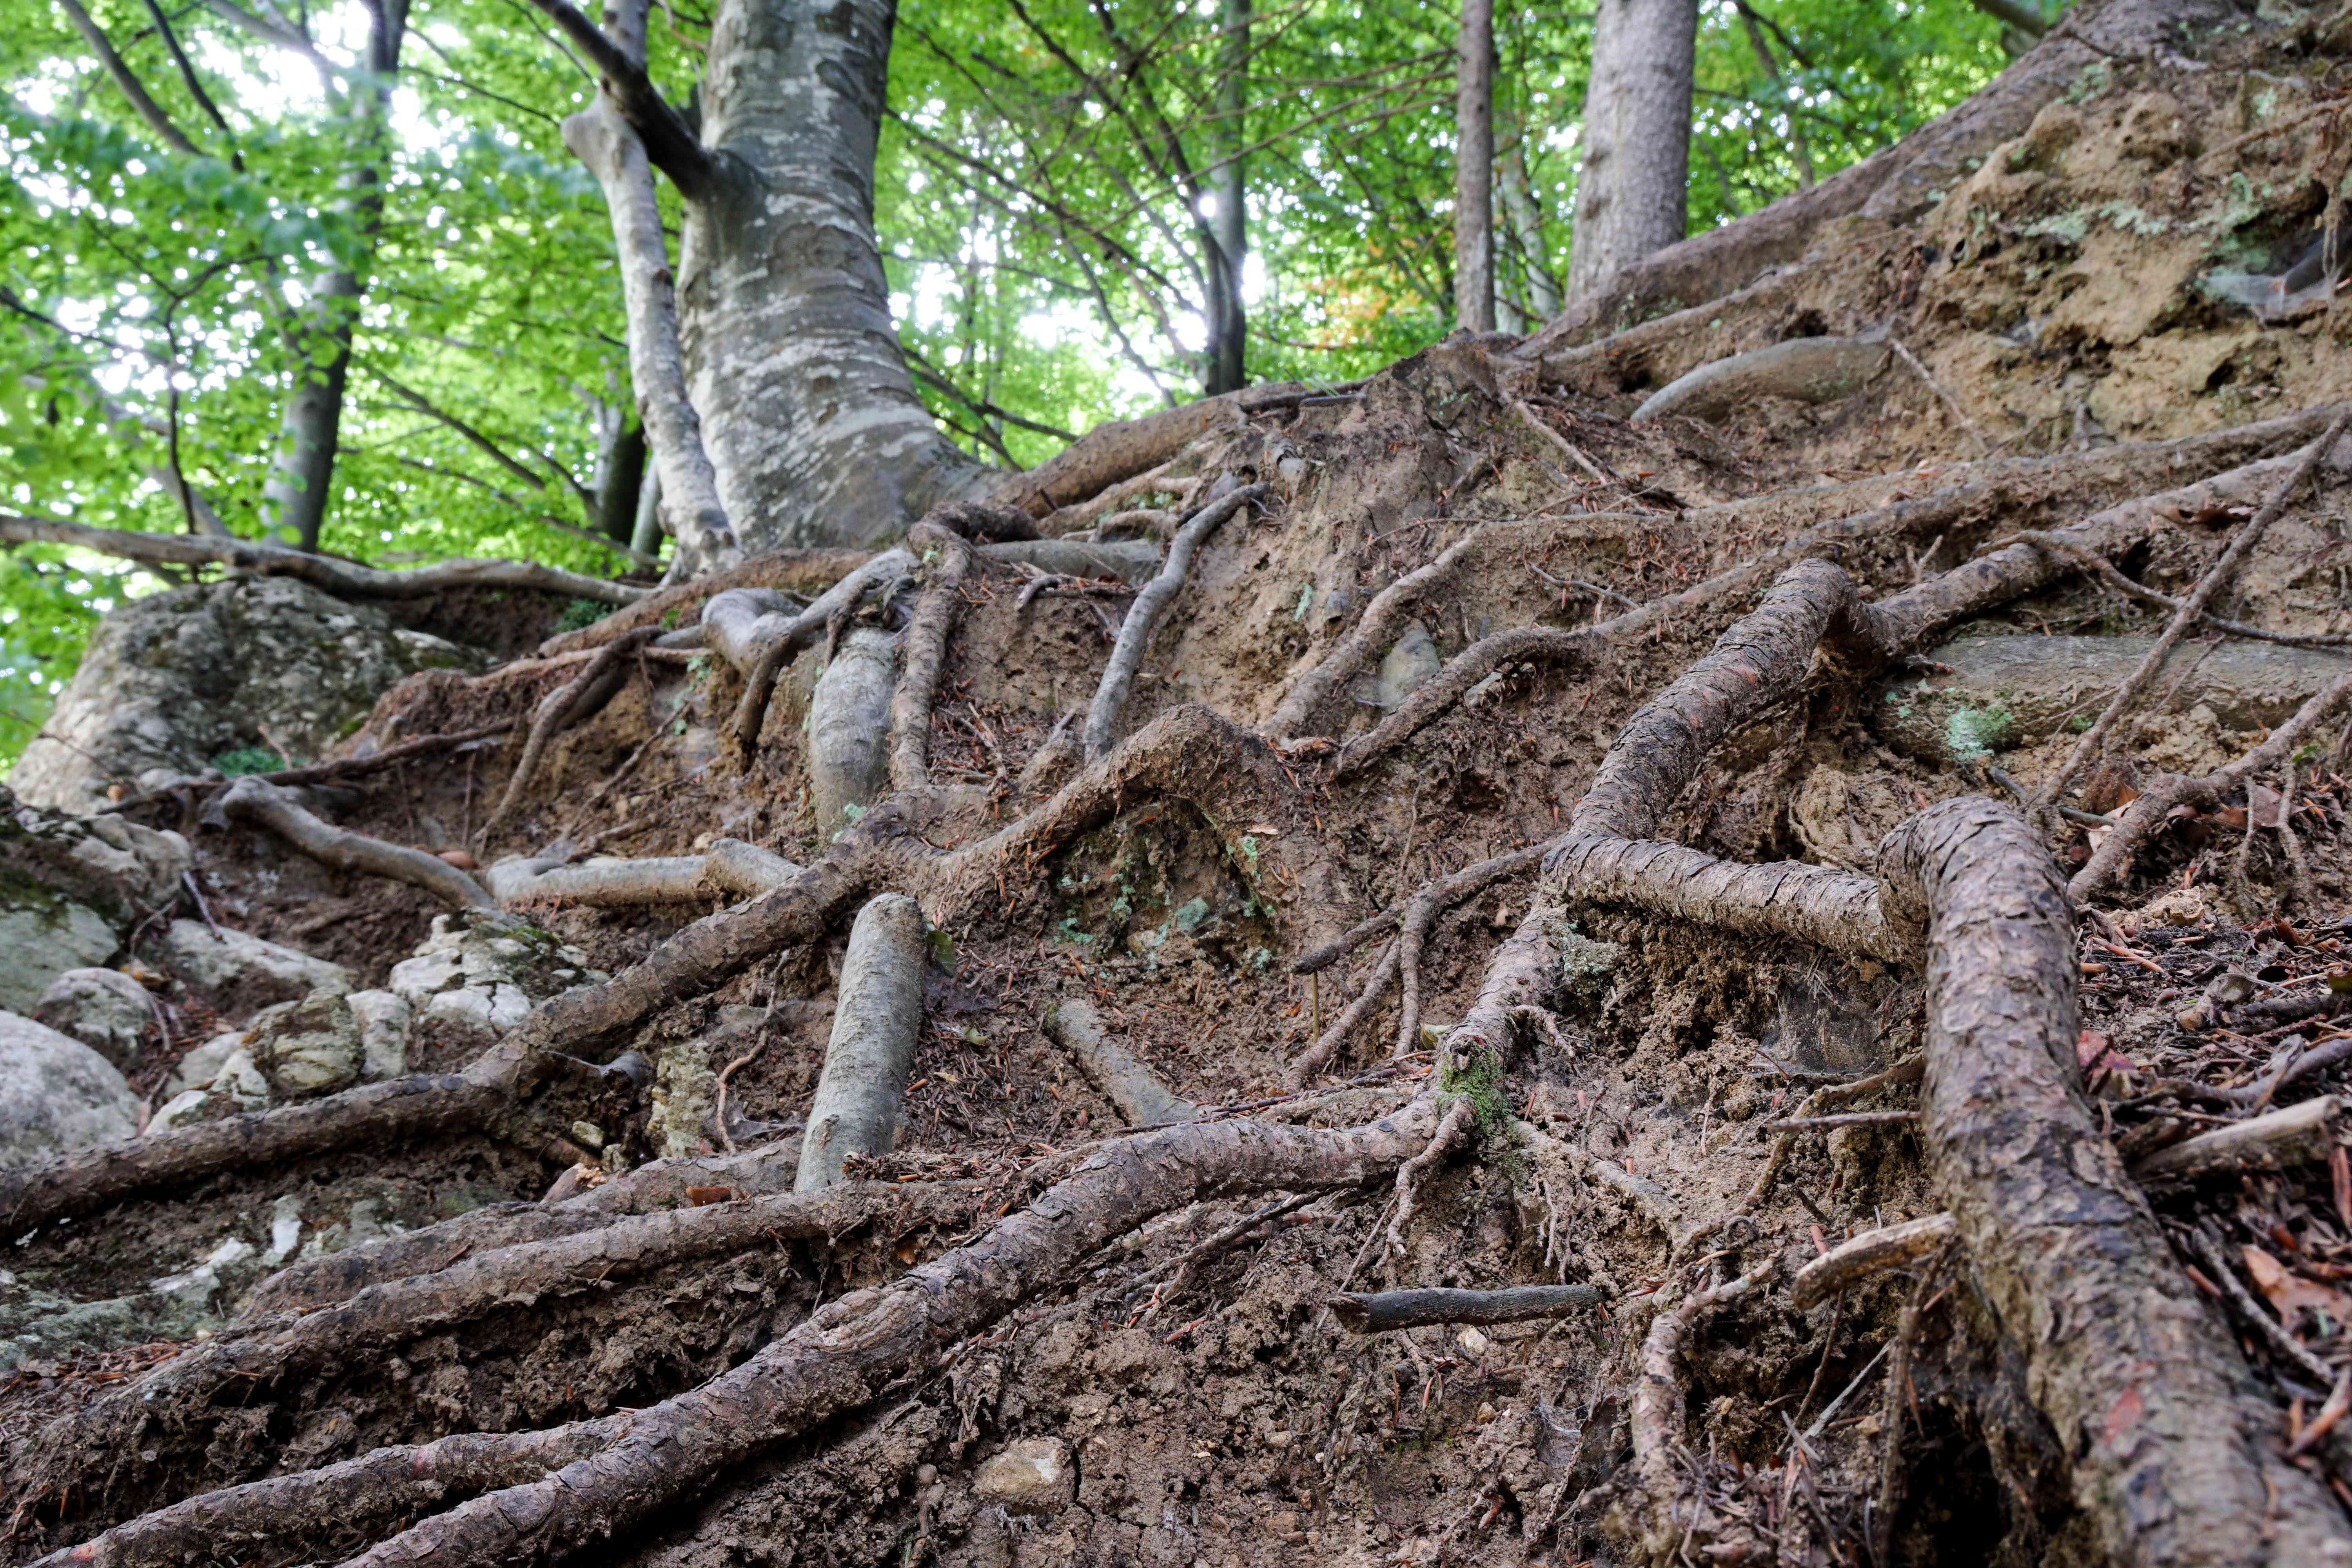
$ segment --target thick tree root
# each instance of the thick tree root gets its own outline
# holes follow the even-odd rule
[[[2334,1095],[2322,1097],[2210,1131],[2160,1151],[2137,1163],[2132,1173],[2142,1182],[2186,1182],[2216,1175],[2287,1169],[2299,1164],[2326,1163],[2336,1146],[2336,1129],[2345,1109],[2345,1100]]]
[[[1267,494],[1265,485],[1249,485],[1213,498],[1188,518],[1173,537],[1162,569],[1146,584],[1129,606],[1091,703],[1082,732],[1082,753],[1089,762],[1106,753],[1158,619],[1186,581],[1193,554],[1204,540],[1226,521]]]
[[[509,1095],[499,1086],[453,1075],[420,1075],[368,1085],[314,1101],[177,1128],[152,1137],[78,1150],[42,1163],[0,1173],[0,1234],[16,1236],[58,1219],[93,1213],[130,1197],[188,1184],[224,1172],[268,1165],[383,1141],[479,1131],[490,1125],[509,1104]]]
[[[637,627],[694,625],[702,605],[714,595],[732,588],[775,589],[809,596],[821,593],[872,557],[869,551],[839,549],[807,549],[773,552],[749,558],[738,566],[665,586],[583,628],[556,635],[538,645],[537,655],[548,657],[590,649]]]
[[[425,1510],[487,1491],[523,1485],[607,1447],[629,1429],[632,1414],[618,1413],[556,1428],[512,1434],[457,1434],[425,1444],[380,1448],[350,1460],[206,1493],[141,1516],[84,1542],[40,1558],[34,1568],[182,1568],[190,1562],[242,1562],[257,1547],[275,1552],[298,1542],[334,1545],[367,1539]]]
[[[852,1154],[881,1154],[890,1150],[923,1016],[923,976],[927,957],[925,923],[917,901],[902,894],[885,893],[868,901],[856,917],[839,980],[831,1037],[803,1134],[795,1192],[805,1194],[842,1183],[844,1162]]]
[[[337,828],[304,809],[261,774],[240,778],[223,796],[222,810],[229,818],[269,830],[304,855],[335,869],[377,876],[419,887],[456,909],[494,909],[497,903],[478,881],[450,864],[425,851]]]
[[[834,658],[818,679],[809,704],[804,760],[814,817],[821,842],[828,840],[864,814],[882,794],[889,776],[891,739],[889,727],[896,677],[895,639],[880,629],[860,626],[843,638]]]
[[[1851,397],[1886,368],[1892,352],[1886,342],[1850,338],[1815,337],[1795,339],[1712,362],[1685,374],[1644,400],[1630,417],[1637,423],[1679,415],[1711,420],[1768,395],[1817,404]]]
[[[1385,1174],[1427,1144],[1436,1109],[1426,1097],[1381,1121],[1340,1131],[1286,1129],[1238,1120],[1202,1122],[1110,1142],[1027,1208],[1000,1222],[986,1234],[881,1289],[859,1290],[827,1306],[737,1367],[685,1394],[631,1415],[616,1441],[542,1478],[491,1491],[420,1522],[352,1561],[375,1568],[430,1557],[442,1563],[532,1563],[558,1557],[646,1521],[740,1462],[877,1394],[884,1387],[1070,1275],[1092,1252],[1153,1216],[1194,1202],[1267,1190],[1307,1191],[1362,1185]]]
[[[1325,1300],[1343,1327],[1356,1334],[1387,1332],[1435,1324],[1496,1324],[1554,1317],[1601,1303],[1605,1298],[1598,1288],[1588,1285],[1543,1286],[1538,1285],[1486,1291],[1450,1289],[1412,1289],[1370,1294],[1340,1293]]]
[[[1129,1126],[1149,1128],[1192,1121],[1201,1108],[1171,1091],[1146,1066],[1108,1036],[1094,1005],[1081,997],[1067,996],[1057,999],[1045,1016],[1045,1027],[1048,1035],[1071,1053],[1089,1079],[1097,1086]]]
[[[442,1268],[370,1285],[340,1303],[298,1316],[252,1321],[226,1335],[194,1346],[136,1380],[108,1390],[81,1410],[50,1424],[37,1439],[33,1489],[45,1493],[97,1474],[120,1481],[137,1473],[130,1455],[142,1428],[157,1419],[184,1420],[214,1406],[224,1390],[249,1391],[473,1322],[509,1306],[579,1293],[685,1262],[730,1256],[791,1240],[832,1239],[882,1221],[896,1234],[968,1224],[982,1184],[966,1182],[921,1184],[864,1183],[609,1219],[604,1226],[577,1234],[469,1254]]]
[[[555,860],[522,858],[501,862],[484,870],[483,879],[500,906],[509,910],[547,903],[575,903],[596,907],[625,907],[717,899],[732,900],[758,897],[800,875],[802,868],[764,848],[741,840],[720,837],[701,856],[602,859],[569,864]]]
[[[922,594],[904,636],[904,654],[888,720],[890,737],[889,770],[892,788],[902,791],[922,788],[929,784],[929,731],[947,643],[963,609],[961,584],[972,567],[973,549],[960,534],[930,523],[921,523],[909,534],[908,546],[919,555],[937,556],[930,581]]]
[[[1916,885],[1928,912],[1927,1047],[1923,1129],[1932,1170],[1997,1318],[2023,1348],[2035,1400],[2074,1453],[2074,1492],[2119,1563],[2322,1563],[2352,1561],[2352,1531],[2318,1480],[2278,1460],[2237,1347],[2176,1266],[2161,1228],[2080,1096],[2076,1063],[2075,958],[2071,907],[2040,838],[2007,806],[1966,797],[1934,807],[1891,835],[1881,859],[1890,877]]]

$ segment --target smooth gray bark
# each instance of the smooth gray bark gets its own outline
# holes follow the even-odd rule
[[[923,1016],[922,982],[925,954],[925,922],[916,900],[901,893],[879,895],[863,906],[853,926],[839,981],[831,1037],[803,1140],[795,1192],[809,1193],[843,1181],[843,1163],[851,1152],[883,1153],[890,1150]]]
[[[935,504],[975,491],[986,473],[942,437],[917,396],[896,336],[873,226],[872,178],[894,16],[892,0],[720,0],[711,30],[704,90],[704,141],[715,156],[709,192],[689,204],[679,272],[684,349],[692,404],[700,413],[720,503],[752,548],[875,544],[898,535]]]
[[[262,518],[285,542],[305,551],[316,551],[331,497],[331,480],[352,353],[352,336],[366,287],[361,270],[338,266],[314,278],[304,304],[285,325],[295,359],[294,380],[281,415],[278,447],[263,489]],[[383,163],[388,155],[390,92],[404,30],[406,5],[395,2],[369,7],[370,26],[362,67],[367,76],[347,89],[342,104],[351,142],[366,147],[366,156],[344,175],[341,184],[371,256],[382,214]]]
[[[1100,1016],[1092,1004],[1080,996],[1063,997],[1051,1005],[1044,1021],[1047,1034],[1071,1052],[1087,1076],[1097,1086],[1129,1126],[1150,1127],[1195,1120],[1198,1105],[1175,1094],[1126,1048],[1107,1036]]]
[[[1210,396],[1237,390],[1246,384],[1245,354],[1246,319],[1242,292],[1246,245],[1245,171],[1239,149],[1245,144],[1245,112],[1252,0],[1223,0],[1221,10],[1222,43],[1218,103],[1225,157],[1211,173],[1215,208],[1209,226],[1209,363],[1203,386]]]
[[[625,307],[632,383],[657,483],[662,526],[678,541],[670,572],[678,579],[737,564],[743,556],[687,384],[677,300],[650,163],[642,140],[616,103],[609,82],[591,107],[566,119],[562,129],[567,147],[599,180],[610,212]],[[607,15],[608,35],[631,64],[643,65],[646,0],[631,0]]]
[[[888,633],[863,626],[848,633],[815,685],[809,710],[806,762],[814,810],[821,841],[827,841],[848,826],[882,793],[888,776],[888,720],[896,677],[894,639]]]
[[[1454,324],[1457,329],[1491,333],[1496,326],[1493,205],[1493,62],[1492,0],[1462,0],[1457,38],[1456,123],[1454,199]]]
[[[1685,231],[1696,9],[1695,0],[1601,0],[1596,17],[1592,63],[1582,127],[1583,146],[1567,288],[1571,301],[1595,289],[1619,269],[1683,238]]]

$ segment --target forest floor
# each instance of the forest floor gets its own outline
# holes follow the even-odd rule
[[[2294,451],[2325,422],[2256,424],[2352,395],[2351,318],[2327,294],[2258,321],[2214,273],[2279,274],[2326,221],[2352,146],[2336,127],[2333,42],[2309,29],[2095,72],[1915,225],[1845,225],[1710,321],[1604,343],[1543,384],[1476,342],[1442,343],[1345,395],[1242,419],[1192,447],[1176,475],[1234,473],[1274,492],[1209,538],[1143,661],[1126,728],[1198,704],[1254,728],[1391,583],[1474,541],[1396,649],[1340,684],[1275,760],[1298,795],[1290,820],[1231,824],[1174,798],[1124,808],[966,908],[936,936],[897,1149],[852,1165],[861,1181],[963,1184],[926,1210],[874,1209],[838,1231],[564,1287],[163,1412],[110,1451],[60,1470],[44,1426],[173,1362],[179,1342],[44,1352],[0,1380],[0,1446],[15,1458],[11,1561],[29,1561],[182,1497],[460,1432],[523,1432],[653,1406],[743,1363],[817,1310],[972,1241],[1123,1121],[1042,1019],[1057,998],[1084,997],[1168,1089],[1203,1107],[1326,1129],[1352,1127],[1412,1101],[1539,888],[1533,863],[1456,902],[1430,930],[1410,1022],[1392,986],[1298,1091],[1291,1067],[1380,970],[1378,940],[1310,976],[1293,966],[1357,917],[1271,896],[1250,846],[1307,832],[1367,912],[1563,829],[1626,722],[1753,605],[1750,587],[1678,604],[1592,662],[1515,660],[1380,757],[1357,752],[1423,658],[1433,668],[1512,627],[1576,628],[1681,592],[1794,540],[1882,600],[1965,565],[1991,544]],[[1850,1237],[1944,1212],[1905,1073],[1826,1106],[1817,1092],[1900,1068],[1928,1043],[1922,966],[1599,902],[1570,903],[1561,997],[1496,1076],[1441,1085],[1476,1107],[1477,1136],[1424,1177],[1395,1248],[1389,1182],[1185,1203],[857,1402],[624,1528],[590,1555],[635,1564],[1641,1562],[1656,1549],[1634,1479],[1642,1349],[1689,1278],[1727,1255],[1806,1261]],[[1778,1289],[1727,1304],[1681,1344],[1675,1472],[1737,1543],[1800,1563],[2099,1563],[2109,1552],[1974,1268],[1924,1253],[1804,1307]],[[2334,724],[2274,773],[2170,816],[2079,937],[2081,1095],[2127,1163],[2217,1125],[2342,1090],[2335,1007],[2346,982],[2346,738]],[[1905,662],[1854,682],[1828,672],[1733,731],[1651,835],[1725,858],[1869,869],[1880,837],[1935,802],[2039,787],[2061,770],[2117,679],[2063,638],[2152,638],[2170,615],[2074,572],[1953,625]],[[803,734],[814,657],[788,675],[748,765],[728,740],[743,679],[723,658],[642,661],[604,710],[560,736],[514,811],[482,833],[520,750],[511,736],[354,782],[341,826],[438,853],[689,856],[727,837],[818,862]],[[230,1173],[13,1239],[0,1289],[97,1300],[270,1233],[292,1196],[309,1256],[545,1194],[566,1166],[516,1141],[467,1132],[337,1151]],[[2342,1155],[2147,1190],[2179,1262],[2247,1354],[2251,1426],[2300,1436],[2352,1360],[2352,1186]],[[1072,769],[1038,752],[1094,691],[1128,598],[1047,592],[984,558],[965,581],[931,719],[931,779],[963,789],[919,831],[936,850],[974,843],[1052,797]],[[610,1048],[725,1068],[728,1117],[797,1127],[824,1062],[847,921],[656,1012]],[[420,889],[326,869],[253,826],[206,826],[166,799],[141,816],[190,834],[213,917],[383,981],[448,912]],[[2106,817],[2167,773],[2202,774],[2249,751],[2318,686],[2251,699],[2198,672],[2223,641],[2199,630],[2070,802]],[[2352,632],[2343,472],[2324,466],[2223,589],[2214,612],[2291,634]],[[1872,333],[1906,348],[1844,399],[1752,398],[1718,418],[1629,419],[1641,397],[1708,360],[1792,338]],[[1529,1322],[1352,1334],[1327,1303],[1337,1290],[1589,1282],[1601,1305]],[[345,752],[525,714],[578,668],[528,661],[398,687]],[[620,975],[716,906],[531,906],[529,921]],[[611,1172],[679,1152],[629,1086],[554,1080],[532,1102],[547,1128],[595,1124]],[[2160,516],[2114,563],[2175,595],[2204,575],[2253,506],[2240,500]],[[1948,639],[2024,639],[2037,689],[2089,658],[2074,697],[1955,695]],[[982,1468],[1019,1439],[1059,1439],[1072,1474],[1023,1501]],[[307,1538],[249,1542],[240,1563],[335,1560],[383,1532],[324,1519]],[[2294,1462],[2352,1510],[2352,1469],[2316,1440]],[[480,1042],[425,1034],[409,1070],[458,1072]],[[2070,874],[2115,827],[2094,820],[2050,840]],[[1807,531],[1864,515],[1880,521],[1827,546]],[[2345,656],[2254,644],[2273,664]]]

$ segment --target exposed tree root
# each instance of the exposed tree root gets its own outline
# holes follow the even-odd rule
[[[561,731],[596,716],[628,679],[628,657],[660,633],[657,626],[641,626],[623,634],[601,645],[576,676],[550,694],[538,706],[521,753],[500,798],[479,830],[484,838],[510,814],[533,780],[549,745]]]
[[[535,651],[543,658],[592,648],[642,626],[694,625],[702,605],[718,594],[733,588],[776,589],[808,596],[821,593],[871,558],[873,552],[844,549],[811,549],[772,552],[749,558],[732,569],[708,573],[686,582],[668,584],[583,628],[556,635],[543,641]]]
[[[223,1391],[254,1389],[476,1321],[509,1305],[578,1293],[681,1263],[737,1254],[793,1239],[833,1238],[884,1220],[899,1234],[968,1223],[980,1183],[860,1184],[612,1218],[604,1226],[572,1235],[472,1253],[440,1268],[369,1285],[343,1301],[297,1316],[247,1320],[238,1330],[192,1347],[136,1380],[108,1390],[87,1406],[43,1429],[32,1474],[37,1493],[58,1489],[79,1479],[103,1474],[117,1481],[138,1473],[128,1456],[142,1428],[162,1415],[176,1422],[214,1407]]]
[[[1994,549],[2015,543],[2031,544],[2064,552],[2105,585],[2124,595],[2175,612],[2182,610],[2184,601],[2129,578],[2105,558],[2092,552],[2078,541],[2045,531],[2022,531],[1994,542]],[[2238,637],[2303,647],[2339,647],[2352,645],[2352,634],[2302,634],[2269,629],[2214,616],[2208,611],[2197,616],[2198,624]]]
[[[2254,515],[2235,532],[2228,546],[2192,587],[2137,668],[2123,682],[2063,763],[2035,793],[2034,810],[2043,810],[2062,797],[2084,767],[2099,753],[2118,718],[2153,680],[2174,647],[2200,618],[2211,599],[2283,511],[2290,499],[2315,472],[2352,424],[2352,408],[2347,408],[2334,420],[2321,437],[2305,448]]]
[[[1689,1495],[1681,1473],[1681,1455],[1686,1447],[1685,1395],[1675,1367],[1695,1327],[1708,1315],[1745,1299],[1770,1281],[1778,1270],[1778,1258],[1771,1258],[1728,1282],[1692,1293],[1678,1307],[1660,1314],[1650,1328],[1640,1352],[1640,1374],[1631,1410],[1633,1479],[1641,1545],[1650,1562],[1660,1565],[1683,1560],[1695,1545],[1702,1554],[1738,1559],[1747,1553],[1706,1552],[1724,1536],[1726,1526],[1700,1497]]]
[[[901,668],[889,715],[891,784],[897,790],[920,789],[929,783],[929,730],[947,643],[963,607],[961,585],[974,561],[971,547],[959,533],[926,521],[910,532],[908,546],[920,555],[936,557],[929,584],[921,595],[904,636]]]
[[[1237,424],[1249,415],[1297,404],[1307,393],[1298,384],[1270,384],[1130,419],[1100,425],[1042,465],[1003,481],[989,498],[995,504],[1020,507],[1042,520],[1098,499],[1122,481],[1144,475],[1173,458],[1198,437],[1224,424]],[[1051,531],[1063,533],[1087,525],[1089,519],[1069,514],[1054,520],[1068,525]]]
[[[2035,1401],[2074,1453],[2074,1492],[2119,1563],[2331,1562],[2351,1550],[2341,1512],[2316,1479],[2279,1461],[2269,1448],[2269,1415],[2254,1407],[2236,1347],[2172,1261],[2165,1237],[2077,1089],[2074,945],[2070,904],[2038,837],[2006,806],[1966,797],[1932,808],[1893,834],[1881,857],[1891,877],[1916,881],[1929,914],[1928,1032],[1924,1131],[1932,1170],[1995,1312],[2026,1354]]]
[[[492,1490],[418,1522],[355,1559],[353,1563],[393,1564],[428,1555],[447,1563],[543,1562],[634,1526],[744,1459],[860,1403],[1036,1294],[1061,1283],[1097,1249],[1155,1215],[1193,1202],[1265,1190],[1307,1191],[1360,1185],[1389,1173],[1428,1143],[1436,1107],[1426,1097],[1389,1118],[1339,1132],[1278,1128],[1239,1120],[1202,1122],[1109,1142],[1027,1208],[887,1287],[856,1291],[827,1306],[730,1372],[621,1421],[584,1424],[608,1445],[547,1475]],[[161,1552],[167,1528],[137,1521],[127,1527]],[[572,1441],[578,1428],[560,1428],[535,1440],[551,1446]]]
[[[1159,616],[1181,587],[1189,573],[1193,554],[1202,542],[1227,520],[1267,494],[1265,485],[1249,485],[1213,497],[1195,511],[1174,534],[1163,566],[1130,605],[1090,706],[1082,734],[1083,756],[1091,761],[1106,753]]]
[[[591,860],[574,864],[529,858],[506,861],[487,868],[482,877],[501,907],[511,909],[543,903],[576,903],[597,907],[627,907],[719,898],[732,900],[758,897],[798,876],[803,868],[760,847],[731,838],[720,838],[699,856]]]
[[[1057,999],[1045,1016],[1045,1032],[1070,1052],[1129,1126],[1154,1127],[1193,1120],[1201,1108],[1173,1093],[1126,1048],[1108,1037],[1094,1005],[1081,997],[1067,996]]]
[[[1680,376],[1645,399],[1630,416],[1636,423],[1678,415],[1710,420],[1761,396],[1777,396],[1811,403],[1836,401],[1854,395],[1885,369],[1893,352],[1885,342],[1853,338],[1803,337],[1708,363]]]
[[[504,560],[457,560],[400,571],[382,571],[326,555],[247,541],[204,534],[163,534],[99,528],[0,512],[0,543],[51,542],[74,546],[126,560],[176,566],[221,565],[262,574],[295,576],[339,596],[360,599],[423,597],[459,587],[484,586],[541,591],[627,605],[648,590],[529,562]]]
[[[496,902],[479,883],[454,866],[425,851],[338,828],[304,809],[261,774],[240,778],[222,798],[222,809],[228,817],[269,830],[303,854],[336,869],[381,877],[420,887],[454,908],[495,909]]]
[[[1912,1265],[1941,1249],[1956,1233],[1956,1223],[1950,1214],[1938,1214],[1868,1231],[1843,1242],[1804,1265],[1790,1283],[1790,1303],[1800,1310],[1808,1310],[1868,1278]]]
[[[832,1033],[803,1139],[795,1193],[809,1194],[843,1182],[843,1164],[851,1154],[885,1154],[891,1149],[912,1058],[923,1019],[923,973],[927,959],[925,922],[916,900],[902,894],[884,893],[868,901],[856,918],[841,973]]]
[[[2094,455],[1991,465],[2000,474],[1806,528],[1783,542],[1689,587],[1586,627],[1568,629],[1531,626],[1499,632],[1473,644],[1371,731],[1346,744],[1334,767],[1335,780],[1357,775],[1438,718],[1495,672],[1518,663],[1578,664],[1596,660],[1610,645],[1683,619],[1724,599],[1750,591],[1788,564],[1842,544],[1945,526],[2013,500],[2011,488],[2046,479],[2055,470],[2125,455],[2124,473],[2140,473],[2140,466],[2264,449],[2283,439],[2308,438],[2332,417],[2334,410],[2316,410],[2284,418],[2238,431],[2232,438],[2147,444],[2133,453],[2112,447]],[[1909,650],[1933,628],[1981,608],[2033,592],[2074,569],[2065,563],[2085,552],[2105,557],[2123,552],[2172,519],[2237,504],[2265,491],[2294,460],[2293,456],[2243,462],[2205,480],[2116,503],[2069,529],[2049,534],[2042,550],[2024,543],[2007,546],[1883,604],[1903,619],[1880,637],[1889,658]]]
[[[1336,1050],[1357,1032],[1381,1004],[1401,967],[1401,943],[1393,938],[1382,947],[1362,988],[1329,1027],[1294,1059],[1286,1080],[1293,1089],[1300,1088],[1324,1067]]]
[[[620,1413],[546,1430],[507,1434],[457,1434],[426,1444],[381,1448],[350,1460],[214,1491],[144,1514],[82,1543],[40,1558],[36,1568],[179,1568],[190,1561],[243,1562],[255,1547],[278,1548],[292,1542],[317,1542],[333,1548],[370,1539],[402,1521],[466,1496],[529,1483],[608,1447],[629,1429],[632,1413]]]
[[[320,1153],[424,1134],[446,1135],[484,1129],[510,1103],[503,1088],[455,1075],[420,1075],[368,1085],[318,1100],[174,1129],[152,1137],[79,1150],[42,1163],[0,1173],[0,1229],[14,1237],[55,1220],[96,1212],[131,1196],[187,1184],[223,1172],[274,1164]]]
[[[891,764],[890,719],[897,679],[894,638],[877,627],[859,626],[845,636],[816,682],[808,707],[805,756],[812,811],[821,841],[833,837],[867,810],[886,789]]]
[[[2169,821],[2171,812],[2183,805],[2210,806],[2229,791],[2286,760],[2352,700],[2352,675],[2347,675],[2312,697],[2262,743],[2243,756],[2200,777],[2173,777],[2146,791],[2132,804],[2068,885],[2070,896],[2080,905],[2102,894],[2127,874],[2139,850]]]
[[[2158,1152],[2135,1165],[2133,1174],[2143,1183],[2191,1181],[2215,1175],[2288,1168],[2297,1164],[2325,1163],[2336,1146],[2335,1130],[2345,1108],[2339,1097],[2325,1096],[2207,1131]]]
[[[1538,1285],[1486,1291],[1449,1289],[1402,1289],[1368,1295],[1343,1292],[1325,1301],[1348,1331],[1360,1334],[1386,1332],[1434,1324],[1496,1324],[1553,1317],[1600,1303],[1604,1299],[1602,1291],[1590,1285],[1542,1286]]]

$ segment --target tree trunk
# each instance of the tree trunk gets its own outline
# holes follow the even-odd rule
[[[596,489],[596,529],[603,535],[623,544],[632,543],[646,462],[646,438],[642,422],[631,421],[622,426],[614,436],[601,465]]]
[[[702,138],[715,156],[710,190],[689,205],[680,263],[682,337],[693,404],[698,410],[722,507],[751,548],[876,543],[898,534],[935,503],[973,491],[985,473],[941,436],[916,395],[895,333],[873,224],[873,170],[895,12],[892,0],[855,0],[821,9],[807,0],[722,0],[710,33]]]
[[[1492,0],[1463,0],[1457,40],[1456,138],[1454,199],[1455,327],[1475,332],[1492,332],[1496,326],[1493,214],[1493,50]]]
[[[1246,385],[1245,353],[1246,317],[1242,293],[1246,233],[1244,161],[1239,151],[1244,144],[1246,90],[1252,0],[1223,0],[1219,110],[1222,120],[1220,138],[1226,152],[1211,174],[1215,205],[1210,226],[1210,342],[1204,387],[1210,396],[1235,391]]]
[[[1602,0],[1596,19],[1592,65],[1583,121],[1583,160],[1580,175],[1567,291],[1571,301],[1591,292],[1622,268],[1681,239],[1685,236],[1696,11],[1695,0]]]
[[[1498,184],[1523,274],[1525,309],[1533,318],[1528,329],[1549,321],[1560,309],[1560,288],[1549,267],[1543,233],[1542,214],[1534,198],[1526,170],[1524,125],[1519,138],[1502,161]]]
[[[352,336],[366,284],[356,270],[338,268],[317,278],[309,300],[289,327],[298,369],[280,422],[279,446],[263,490],[262,517],[285,542],[309,552],[317,549],[331,495],[331,480],[352,351]],[[351,84],[345,112],[352,141],[368,146],[368,158],[346,175],[342,183],[371,253],[382,215],[382,170],[391,85],[404,32],[405,5],[371,6],[365,67],[372,79]]]

